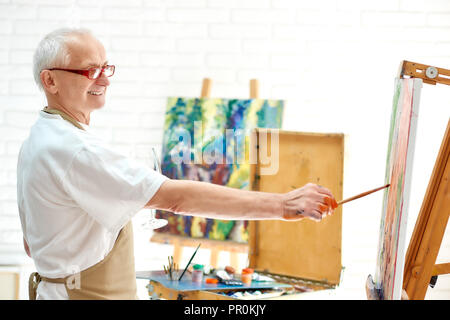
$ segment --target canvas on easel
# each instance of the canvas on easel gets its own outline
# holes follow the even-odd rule
[[[385,267],[386,261],[386,257],[392,261],[396,261],[398,268],[394,268],[395,276],[388,290],[392,288],[393,297],[398,300],[402,284],[401,299],[424,299],[429,285],[433,287],[439,275],[450,274],[450,263],[435,264],[436,260],[450,215],[450,167],[449,163],[450,155],[450,120],[448,120],[447,127],[426,192],[405,257],[403,255],[404,231],[398,233],[402,251],[386,253],[386,237],[382,239],[386,234],[386,215],[383,216],[380,232],[379,255],[377,267],[378,279],[385,279],[393,269]],[[421,79],[424,83],[433,85],[440,84],[450,85],[450,70],[404,60],[400,63],[399,78],[409,81]],[[388,299],[386,288],[390,283],[374,283],[371,275],[369,275],[366,282],[366,292],[368,300]],[[394,108],[400,96],[400,92],[396,91],[394,98]],[[404,267],[399,261],[404,258]],[[411,115],[416,118],[417,111]],[[398,278],[403,277],[403,283]],[[390,139],[392,141],[392,129]],[[407,219],[403,215],[403,220]]]
[[[422,86],[422,79],[404,79],[396,78],[392,110],[386,164],[385,183],[391,185],[384,193],[379,238],[377,262],[375,277],[375,285],[380,299],[395,300],[401,299],[406,230],[412,166],[414,153],[416,128],[419,108],[420,93]]]

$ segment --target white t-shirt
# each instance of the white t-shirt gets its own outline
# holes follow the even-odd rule
[[[89,132],[89,127],[81,124],[86,131],[79,129],[58,115],[50,114],[40,111],[39,118],[31,128],[29,136],[22,146],[19,154],[17,172],[17,200],[24,238],[27,242],[38,273],[43,276],[51,278],[65,277],[86,269],[103,260],[113,247],[120,230],[153,196],[167,177],[108,148],[106,143]],[[42,281],[38,287],[38,299],[69,299],[64,284],[55,284]]]

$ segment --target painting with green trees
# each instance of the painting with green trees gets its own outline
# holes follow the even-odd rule
[[[242,189],[249,189],[249,177],[250,167],[248,159],[249,133],[252,128],[281,128],[284,100],[250,99],[194,98],[172,97],[168,98],[165,118],[162,151],[161,168],[163,174],[172,179],[184,179],[202,181]],[[154,231],[198,238],[205,238],[217,240],[230,240],[240,242],[248,242],[248,221],[217,220],[191,216],[184,216],[158,210],[155,217],[169,220],[167,226]]]

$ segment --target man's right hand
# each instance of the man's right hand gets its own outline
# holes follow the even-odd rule
[[[318,222],[322,220],[322,218],[333,213],[333,212],[338,206],[336,201],[330,190],[316,184],[309,183],[304,186],[284,194],[283,196],[284,200],[283,220],[300,220],[304,218],[308,218]]]

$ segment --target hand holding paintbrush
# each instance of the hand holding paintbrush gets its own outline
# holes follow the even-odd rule
[[[387,184],[381,187],[370,190],[349,198],[337,202],[334,198],[330,190],[318,185],[308,184],[302,188],[296,189],[284,195],[289,198],[285,201],[285,207],[283,217],[284,220],[297,220],[303,218],[308,218],[315,221],[321,221],[323,217],[329,215],[340,205],[360,198],[368,195],[374,192],[381,190],[390,186],[390,184]],[[316,198],[316,202],[301,200],[308,198],[304,196],[309,194],[308,193]]]

